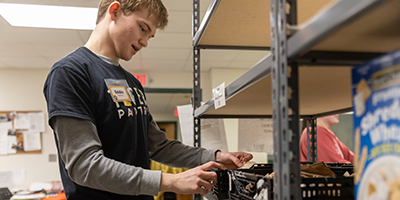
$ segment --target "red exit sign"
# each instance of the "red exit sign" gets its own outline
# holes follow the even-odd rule
[[[145,74],[132,74],[133,76],[137,78],[142,85],[142,86],[146,86],[147,80],[147,75]]]

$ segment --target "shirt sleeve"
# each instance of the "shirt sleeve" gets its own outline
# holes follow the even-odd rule
[[[151,119],[149,126],[149,146],[150,158],[156,161],[169,166],[176,167],[192,168],[205,163],[209,161],[215,161],[215,153],[219,150],[209,150],[202,148],[193,147],[183,144],[177,140],[169,140],[166,136],[165,132],[161,131],[155,121]]]
[[[91,121],[71,117],[57,116],[50,121],[55,131],[59,147],[60,156],[63,161],[68,172],[69,177],[76,183],[83,186],[119,194],[130,195],[157,195],[158,193],[161,180],[161,171],[156,171],[148,170],[119,162],[109,158],[105,157],[101,148],[102,144],[97,134],[96,126]]]
[[[340,144],[338,145],[340,145],[345,159],[351,163],[353,163],[354,159],[354,154],[350,149],[349,150],[347,146],[340,141],[339,142]]]
[[[49,122],[53,116],[69,116],[89,120],[95,123],[94,116],[95,111],[94,94],[90,80],[90,76],[83,66],[78,64],[74,67],[68,66],[64,61],[56,63],[50,72],[44,86],[44,94],[46,98],[49,116]]]
[[[305,162],[309,161],[307,159],[307,129],[304,129],[301,136],[300,141],[300,162]]]
[[[332,137],[329,132],[324,128],[318,126],[317,129],[317,147],[318,161],[321,161],[329,163],[335,162],[346,163],[351,163],[343,157],[342,156],[342,152],[338,152],[336,148],[340,147],[337,145],[339,145],[334,138],[336,136],[332,135]]]

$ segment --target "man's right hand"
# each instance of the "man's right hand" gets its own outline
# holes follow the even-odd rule
[[[162,173],[160,188],[160,191],[169,191],[174,192],[178,194],[192,194],[197,193],[203,196],[210,192],[211,192],[212,186],[216,184],[217,180],[217,175],[215,172],[211,172],[207,171],[213,168],[221,168],[221,165],[218,163],[212,161],[197,167],[178,174]]]

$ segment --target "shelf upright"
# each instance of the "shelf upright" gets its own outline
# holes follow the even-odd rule
[[[310,162],[317,162],[317,119],[315,118],[305,118],[302,120],[306,120],[307,138],[307,161]]]
[[[201,128],[200,118],[195,117],[194,115],[194,111],[199,107],[200,107],[201,100],[201,96],[200,91],[201,93],[200,82],[200,50],[197,46],[193,45],[193,92],[192,101],[194,125],[193,127],[194,129],[194,147],[200,147],[201,145],[201,132],[200,128]],[[194,37],[200,26],[200,0],[193,0],[192,26],[192,36]],[[194,200],[201,200],[201,196],[198,194],[194,194],[193,197]]]
[[[290,73],[288,78],[287,36],[286,29],[286,16],[290,23],[297,24],[296,13],[296,0],[271,0],[270,24],[271,26],[271,50],[273,65],[271,79],[272,90],[273,122],[274,148],[274,159],[273,166],[275,174],[274,179],[274,199],[281,200],[301,200],[301,195],[300,182],[298,142],[299,135],[298,122],[299,117],[298,94],[298,64],[295,62],[290,63],[291,67]],[[287,17],[286,9],[287,3],[290,5],[289,13]]]
[[[289,149],[290,177],[291,199],[295,199],[299,200],[302,198],[300,184],[301,184],[300,167],[300,152],[299,141],[301,134],[301,130],[299,130],[299,118],[300,114],[299,107],[299,64],[297,60],[295,61],[293,60],[289,62],[291,68],[288,80],[288,93],[289,93],[288,97],[289,111],[288,109],[289,117]],[[285,0],[289,7],[290,5],[289,12],[287,15],[287,21],[290,25],[294,26],[298,24],[297,15],[298,17],[297,6],[297,0]]]
[[[288,146],[283,144],[282,135],[281,133],[288,128],[283,123],[288,121],[282,118],[284,113],[280,110],[287,104],[286,99],[286,94],[285,90],[281,90],[281,85],[286,88],[284,85],[286,82],[280,78],[281,71],[286,71],[287,65],[287,59],[285,55],[280,55],[280,51],[284,50],[284,46],[286,46],[286,35],[282,35],[283,30],[279,29],[287,29],[279,22],[286,19],[285,18],[281,19],[280,12],[281,2],[280,0],[271,0],[271,12],[270,16],[271,26],[271,51],[273,62],[271,81],[272,81],[272,95],[273,117],[273,126],[274,148],[274,159],[273,163],[274,175],[274,199],[279,200],[284,199],[284,191],[289,191],[287,175],[288,169],[283,169],[283,163],[287,160],[287,156],[283,157],[283,146]],[[280,44],[282,39],[282,47]],[[288,199],[287,194],[285,198]],[[280,101],[282,98],[284,101]]]
[[[196,46],[193,45],[193,95],[192,99],[193,111],[200,107],[200,101],[201,93],[200,95],[201,90],[200,85],[200,49]],[[199,10],[200,4],[200,0],[193,0],[193,17],[192,15],[193,24],[192,28],[193,28],[192,32],[194,37],[199,28],[200,20],[200,15]],[[194,146],[196,147],[200,147],[201,145],[200,134],[200,118],[198,118],[194,117]]]

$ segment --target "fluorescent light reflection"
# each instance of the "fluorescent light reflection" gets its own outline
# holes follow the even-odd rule
[[[7,22],[13,26],[24,27],[50,28],[65,29],[94,30],[97,14],[97,8],[72,7],[58,6],[38,5],[24,4],[20,4],[0,3],[0,14]]]

